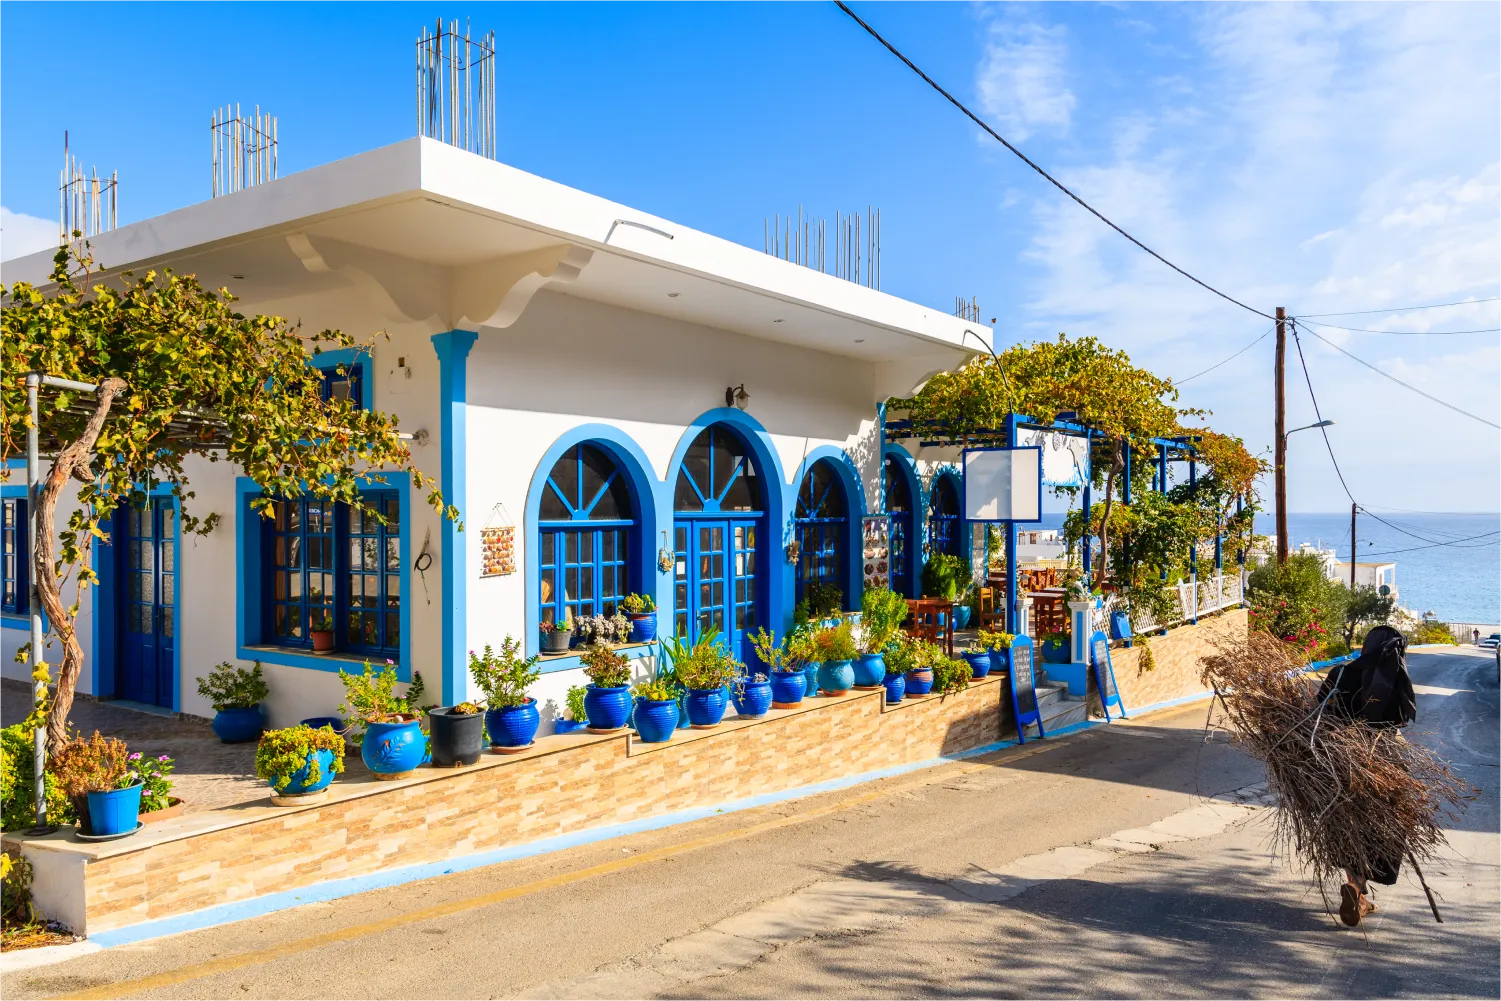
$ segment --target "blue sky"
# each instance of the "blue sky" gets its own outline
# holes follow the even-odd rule
[[[508,163],[759,248],[764,217],[804,206],[815,214],[882,208],[884,289],[947,309],[957,295],[976,296],[1003,344],[1064,332],[1096,334],[1161,374],[1182,380],[1231,355],[1271,325],[1210,296],[1125,244],[973,127],[830,4],[338,4],[90,5],[84,32],[76,6],[5,3],[0,53],[0,197],[5,258],[52,239],[63,128],[85,164],[120,172],[122,223],[148,217],[209,196],[208,118],[218,104],[258,104],[278,114],[283,174],[413,135],[412,44],[421,25],[441,14],[498,32],[499,156]],[[1496,297],[1501,269],[1501,8],[1493,4],[1164,4],[862,4],[855,9],[1013,141],[1141,238],[1208,281],[1261,308],[1320,313]],[[1501,471],[1497,432],[1405,392],[1309,337],[1308,362],[1347,481],[1365,505],[1410,510],[1497,510]],[[1409,337],[1320,329],[1333,342],[1455,404],[1496,421],[1501,364],[1497,335]],[[1183,388],[1186,402],[1214,410],[1214,425],[1269,447],[1271,338]],[[1292,438],[1290,508],[1335,511],[1347,502],[1314,431]],[[1327,321],[1394,331],[1501,327],[1501,303]],[[1291,370],[1290,421],[1314,420],[1298,370]],[[58,79],[58,52],[76,52],[69,76]]]

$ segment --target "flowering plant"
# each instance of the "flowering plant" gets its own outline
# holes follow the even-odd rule
[[[628,639],[631,629],[631,623],[625,615],[617,612],[614,616],[595,615],[579,618],[576,623],[575,629],[581,642],[613,644],[623,643]]]
[[[170,805],[172,782],[170,776],[175,764],[174,760],[166,754],[148,758],[140,752],[132,752],[127,757],[127,778],[124,783],[125,788],[138,782],[142,785],[140,812],[147,813],[165,809]]]

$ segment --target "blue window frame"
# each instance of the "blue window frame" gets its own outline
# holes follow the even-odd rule
[[[283,646],[311,648],[313,629],[331,626],[337,649],[396,658],[399,654],[401,637],[400,534],[399,494],[393,490],[362,491],[362,499],[388,519],[388,525],[350,505],[306,498],[274,501],[271,523],[263,530],[266,593],[264,633],[270,643]]]
[[[363,387],[365,376],[365,365],[362,361],[354,363],[339,363],[332,367],[322,369],[322,396],[324,400],[337,399],[344,399],[353,401],[357,409],[364,409]]]
[[[0,505],[3,509],[3,525],[0,529],[0,570],[3,574],[3,600],[0,605],[4,612],[14,614],[26,614],[29,610],[28,582],[29,550],[27,503],[24,498],[5,498]]]
[[[940,476],[934,481],[929,504],[929,539],[930,553],[963,556],[961,551],[960,514],[958,493],[953,484],[952,476]]]
[[[570,621],[594,615],[613,616],[634,584],[635,570],[629,558],[634,533],[638,528],[635,506],[626,476],[606,451],[595,444],[585,443],[567,449],[550,470],[541,498],[539,514],[539,612],[543,623]]]
[[[700,433],[686,450],[675,487],[675,516],[674,633],[695,641],[709,628],[715,629],[727,649],[744,660],[749,634],[760,625],[765,579],[758,560],[760,527],[766,509],[760,475],[746,442],[726,426],[712,425]]]
[[[889,577],[891,590],[906,597],[915,597],[912,585],[910,556],[914,531],[913,500],[907,472],[898,458],[888,457],[885,461],[885,509],[890,517]]]
[[[816,581],[838,587],[848,600],[849,590],[847,577],[848,557],[849,505],[843,484],[829,459],[820,459],[810,467],[799,489],[794,521],[794,537],[800,545],[796,579],[797,601],[803,600],[808,585]]]

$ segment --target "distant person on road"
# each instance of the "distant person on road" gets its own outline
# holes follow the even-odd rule
[[[1406,642],[1401,633],[1391,626],[1378,625],[1365,637],[1360,656],[1352,662],[1337,666],[1326,678],[1318,694],[1320,703],[1327,701],[1327,711],[1341,718],[1381,727],[1403,727],[1416,719],[1415,693],[1405,665]],[[1370,881],[1385,885],[1395,885],[1401,862],[1401,854],[1393,858],[1375,858],[1367,872],[1357,866],[1346,869],[1347,881],[1341,887],[1340,919],[1348,926],[1358,926],[1364,916],[1376,910],[1376,905],[1368,896]]]
[[[1472,643],[1478,647],[1480,639],[1480,634],[1478,628],[1474,628],[1476,629],[1472,629],[1473,638]]]

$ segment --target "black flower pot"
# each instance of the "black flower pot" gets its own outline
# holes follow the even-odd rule
[[[434,766],[447,767],[458,765],[472,765],[478,761],[483,748],[484,716],[479,712],[462,715],[454,713],[451,707],[429,709],[431,753],[431,762]]]

